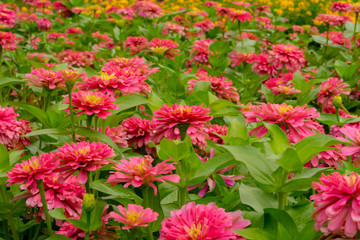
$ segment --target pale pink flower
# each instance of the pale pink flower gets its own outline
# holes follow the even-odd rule
[[[116,127],[111,127],[111,129],[108,125],[105,130],[105,135],[106,135],[112,139],[119,147],[128,147],[128,145],[127,141],[129,137],[127,134],[125,127],[121,125],[120,125]],[[98,132],[102,132],[102,128],[99,128]]]
[[[349,10],[348,8],[349,12],[353,12],[357,13],[360,12],[360,3],[354,3],[349,5]]]
[[[33,52],[35,53],[31,53],[27,54],[27,57],[32,60],[35,60],[41,62],[48,62],[50,59],[45,55],[47,54],[40,52],[42,53],[38,52]]]
[[[42,18],[38,20],[37,23],[37,27],[38,27],[40,31],[48,31],[52,29],[52,25],[49,19],[45,18]]]
[[[196,206],[194,202],[190,202],[185,205],[179,210],[172,211],[170,214],[170,218],[167,218],[162,221],[159,240],[197,239],[214,239],[239,240],[244,239],[232,230],[235,229],[241,229],[250,225],[250,221],[243,218],[241,211],[226,213],[225,209],[216,207],[214,202],[207,205],[200,204]]]
[[[196,73],[196,78],[188,81],[188,86],[189,92],[191,92],[192,93],[196,83],[199,81],[207,81],[211,83],[211,89],[216,95],[219,99],[226,99],[230,101],[237,102],[239,102],[239,95],[236,88],[233,85],[231,80],[227,80],[226,78],[222,76],[218,77],[208,76],[207,73]]]
[[[242,111],[246,118],[245,121],[250,123],[255,122],[259,122],[263,121],[272,124],[277,124],[287,135],[291,143],[297,143],[302,139],[308,136],[313,135],[317,132],[318,133],[324,133],[323,127],[318,123],[313,120],[320,116],[320,115],[315,108],[306,108],[307,105],[294,107],[285,103],[281,104],[261,103],[261,105],[249,105],[248,108],[250,108]],[[248,135],[255,135],[259,138],[263,137],[268,131],[264,125],[260,125],[251,131]]]
[[[273,45],[272,49],[273,50],[268,52],[271,56],[271,64],[279,70],[280,70],[284,67],[290,72],[295,72],[305,66],[307,62],[304,56],[304,52],[298,48],[299,47],[293,45],[277,44],[278,45]]]
[[[130,20],[131,20],[136,16],[132,7],[126,7],[121,9],[120,10],[118,6],[113,6],[109,8],[106,11],[107,14],[115,13],[119,15],[123,18]]]
[[[172,105],[171,107],[165,104],[161,109],[154,112],[152,123],[155,126],[153,134],[152,139],[155,143],[159,143],[163,137],[175,140],[179,140],[181,135],[181,130],[184,131],[185,129],[189,130],[189,128],[199,129],[203,128],[204,124],[208,121],[212,120],[213,117],[209,115],[210,109],[208,108],[203,108],[201,104],[201,106],[190,106],[186,105],[180,106],[177,104]]]
[[[212,52],[209,49],[209,47],[212,41],[211,39],[206,39],[204,40],[195,40],[192,48],[191,51],[192,56],[193,60],[193,64],[197,65],[200,64],[208,64],[208,60],[209,56]]]
[[[71,49],[68,49],[64,51],[59,53],[58,56],[59,62],[64,63],[68,63],[69,65],[67,66],[71,67],[75,66],[79,67],[84,68],[92,66],[94,61],[96,60],[95,53],[87,51],[82,52],[78,51],[75,51]]]
[[[199,33],[201,34],[206,32],[214,28],[214,24],[213,22],[209,20],[207,20],[203,21],[194,23],[194,26],[200,28],[200,29]]]
[[[327,176],[323,173],[319,182],[314,182],[313,185],[314,190],[318,191],[318,194],[310,196],[310,199],[314,201],[314,205],[316,209],[312,215],[312,218],[316,221],[315,226],[315,230],[324,232],[325,233],[330,233],[342,235],[352,238],[354,237],[360,228],[360,199],[359,195],[360,189],[360,178],[358,174],[353,172],[349,176],[341,174],[337,172],[333,172],[332,174]]]
[[[164,10],[159,6],[155,3],[148,0],[138,0],[132,7],[135,12],[137,12],[137,15],[142,17],[145,18],[153,18],[162,16]]]
[[[139,187],[143,185],[148,185],[154,189],[154,194],[157,195],[157,188],[153,182],[158,181],[165,182],[165,180],[177,183],[180,181],[180,177],[175,174],[170,174],[173,170],[177,169],[175,167],[176,162],[171,163],[167,163],[170,159],[161,162],[155,166],[152,165],[153,159],[151,156],[147,155],[143,157],[133,157],[128,160],[123,159],[112,168],[117,171],[111,171],[107,181],[111,183],[111,187],[119,183],[125,183],[124,187],[127,188],[130,184],[134,187]]]
[[[58,88],[63,89],[65,88],[65,82],[63,77],[60,72],[55,71],[51,70],[46,70],[42,68],[38,68],[40,69],[32,69],[31,74],[27,74],[25,75],[25,79],[33,85],[37,87],[45,88],[50,89],[54,89]]]
[[[323,151],[318,154],[308,162],[305,166],[311,167],[310,166],[310,162],[313,167],[327,167],[329,166],[333,167],[337,167],[344,161],[346,161],[346,156],[340,151],[342,150],[326,150],[328,151]],[[340,144],[337,144],[329,147],[340,149],[344,147]]]
[[[81,91],[77,92],[72,92],[72,98],[73,108],[75,111],[80,110],[77,115],[79,116],[83,113],[86,113],[88,115],[97,115],[99,118],[106,119],[107,116],[112,114],[108,111],[110,110],[119,109],[119,105],[114,104],[115,98],[111,96],[104,94],[100,92],[86,91]],[[69,97],[67,96],[64,103],[69,105]],[[65,111],[69,111],[69,108],[65,110]]]
[[[344,38],[343,33],[341,32],[334,32],[330,31],[329,34],[329,41],[330,39],[333,43],[334,44],[343,45],[350,49],[352,48],[352,46],[349,38]],[[325,37],[327,36],[327,32],[323,32],[325,33],[319,34],[320,35]]]
[[[127,208],[126,210],[123,206],[119,205],[118,208],[120,215],[115,212],[110,212],[109,214],[114,220],[125,224],[126,226],[122,227],[122,229],[130,229],[136,227],[147,227],[150,222],[156,221],[159,214],[155,212],[150,208],[148,208],[144,209],[141,205],[132,204],[128,204]]]
[[[0,142],[9,150],[16,149],[21,150],[25,146],[31,144],[29,137],[24,137],[22,136],[32,131],[32,127],[30,125],[28,121],[22,119],[18,120],[16,118],[20,115],[15,113],[14,109],[10,107],[0,107]]]
[[[164,26],[162,31],[162,35],[167,35],[172,33],[176,33],[180,35],[181,36],[185,36],[185,29],[184,27],[179,25],[175,23],[170,22],[166,22]]]
[[[315,21],[319,21],[328,24],[333,27],[342,25],[343,23],[344,25],[343,19],[342,17],[338,15],[326,14],[320,14],[313,20]]]
[[[0,46],[5,50],[12,50],[12,51],[16,49],[17,47],[17,42],[16,35],[10,32],[6,32],[0,31]]]
[[[33,156],[28,160],[24,161],[20,163],[16,163],[14,167],[9,171],[8,171],[6,176],[9,178],[6,182],[8,182],[7,186],[9,186],[16,183],[21,184],[20,189],[25,190],[37,189],[37,181],[42,180],[46,177],[54,175],[53,169],[58,166],[59,162],[55,159],[55,155],[52,153],[44,153],[39,155],[39,157]]]
[[[345,146],[341,148],[342,153],[346,156],[351,156],[353,160],[359,156],[360,152],[360,129],[359,125],[350,125],[346,124],[341,128],[339,129],[341,133],[345,135],[346,139],[342,138],[340,139],[342,139],[352,144],[350,145],[352,146]],[[350,140],[345,140],[348,139]]]
[[[343,79],[335,78],[329,78],[329,79],[321,83],[320,87],[321,89],[319,93],[318,91],[317,97],[318,103],[323,106],[332,106],[332,102],[334,97],[336,96],[340,96],[342,94],[349,95],[350,93],[350,89],[348,84],[343,82]]]
[[[79,172],[78,177],[79,183],[84,184],[87,180],[87,171],[95,171],[100,168],[115,161],[107,159],[115,156],[114,150],[107,145],[100,142],[96,142],[82,141],[84,142],[72,143],[71,144],[66,143],[55,152],[56,158],[60,160],[60,164],[56,170],[58,172],[62,172],[64,180],[65,179],[78,169]]]

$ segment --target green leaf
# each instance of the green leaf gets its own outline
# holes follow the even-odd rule
[[[248,186],[243,183],[242,182],[239,189],[240,199],[242,203],[250,206],[260,213],[263,213],[265,208],[273,208],[277,207],[277,202],[275,198],[270,194],[263,191],[260,188]]]
[[[298,235],[295,239],[296,240],[305,240],[303,239],[311,240],[318,239],[319,236],[323,234],[322,233],[315,230],[314,227],[315,222],[313,221],[312,221],[308,223]]]
[[[65,220],[69,222],[75,226],[85,231],[87,231],[89,228],[88,224],[77,219],[69,219],[65,216],[62,208],[58,208],[56,209],[50,210],[49,213],[50,216],[56,219],[63,220]]]
[[[9,155],[7,148],[2,144],[0,142],[0,172],[4,172],[8,170],[9,170],[10,166]]]
[[[306,191],[310,189],[313,182],[318,181],[318,178],[303,178],[299,179],[291,180],[284,184],[279,191],[282,192],[289,192],[302,191]]]
[[[291,236],[289,234],[285,228],[284,228],[282,224],[278,224],[278,239],[285,240],[292,240]]]
[[[326,45],[326,37],[319,35],[313,35],[310,37],[312,37],[314,41],[322,45]],[[331,42],[329,39],[329,43]]]
[[[296,71],[293,76],[293,81],[292,79],[293,87],[296,89],[300,90],[304,90],[304,88],[305,88],[307,84],[305,79],[301,74],[299,71]]]
[[[67,136],[71,134],[71,131],[69,131],[66,129],[50,128],[52,129],[42,129],[33,131],[24,135],[25,137],[36,136],[47,134],[51,134],[63,136]]]
[[[278,160],[278,161],[283,169],[287,171],[288,173],[292,172],[296,172],[301,170],[302,169],[304,164],[301,161],[296,150],[292,148],[289,148],[285,150],[285,151]]]
[[[266,101],[272,103],[274,103],[275,99],[273,92],[266,86],[263,83],[261,86],[261,91],[264,95]]]
[[[262,229],[258,228],[247,228],[243,229],[234,229],[233,231],[239,234],[243,237],[247,239],[254,240],[277,240],[271,234],[267,232]]]
[[[286,212],[283,210],[272,208],[267,208],[269,209],[264,209],[264,229],[267,230],[275,235],[279,234],[278,230],[278,226],[279,224],[284,225],[283,226],[291,237],[290,239],[294,239],[294,237],[298,235],[298,231],[295,223],[291,216]]]
[[[263,122],[264,125],[269,131],[272,136],[273,139],[271,143],[270,143],[273,149],[275,154],[280,154],[284,152],[289,146],[289,141],[287,136],[281,128],[275,124],[269,124],[265,122]]]
[[[150,103],[150,101],[146,98],[142,96],[134,94],[135,95],[127,95],[118,97],[115,103],[120,105],[120,109],[114,112],[114,114],[116,114],[123,111],[136,106]]]
[[[118,153],[120,153],[121,152],[119,148],[113,140],[109,137],[103,133],[97,131],[91,130],[87,128],[78,128],[75,130],[76,134],[83,136],[88,137],[95,140],[100,141],[107,144],[112,148]]]
[[[27,82],[21,79],[12,78],[4,77],[3,79],[2,77],[0,84],[0,88],[5,87],[10,85],[23,84]]]
[[[34,116],[35,117],[43,123],[45,128],[49,127],[49,123],[48,120],[47,115],[44,111],[37,107],[32,105],[20,103],[11,102],[11,105],[15,105],[23,109]]]
[[[250,146],[243,145],[239,146],[227,146],[217,145],[223,148],[230,152],[234,157],[238,161],[244,163],[249,171],[251,176],[257,181],[262,184],[269,185],[273,185],[274,180],[270,175],[278,168],[272,162],[268,161],[262,153],[257,148]]]
[[[60,235],[56,234],[49,237],[45,239],[47,240],[71,240],[72,238],[67,237],[63,235]]]
[[[165,138],[162,139],[158,147],[158,154],[159,158],[163,160],[172,159],[172,161],[178,161],[188,156],[190,156],[192,147],[192,144],[189,136],[187,134],[186,137],[184,141],[174,140],[172,140]]]
[[[91,231],[95,231],[101,228],[103,224],[101,217],[103,213],[104,208],[107,204],[105,201],[97,199],[96,201],[96,205],[94,210],[92,211],[91,216],[90,229]]]
[[[221,53],[227,53],[231,52],[230,42],[226,41],[215,41],[217,42],[213,42],[209,47],[209,50],[214,52]]]
[[[66,216],[65,216],[62,208],[55,208],[57,209],[50,210],[49,213],[50,216],[56,219],[63,220],[67,220]]]
[[[205,106],[209,106],[209,91],[211,91],[211,83],[208,81],[200,81],[196,82],[193,92],[189,98],[189,100],[192,104],[197,105],[204,104]]]

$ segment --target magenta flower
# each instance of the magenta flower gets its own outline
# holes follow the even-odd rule
[[[137,187],[147,184],[154,189],[155,196],[157,193],[157,187],[152,182],[157,181],[165,182],[165,180],[177,183],[180,181],[180,177],[176,174],[164,175],[162,174],[168,174],[175,170],[175,163],[167,163],[168,160],[162,162],[153,167],[152,165],[153,159],[151,156],[147,155],[143,157],[133,157],[129,160],[123,159],[112,168],[118,171],[112,171],[110,175],[107,180],[113,186],[119,183],[125,183],[124,187],[126,188],[130,185]]]
[[[339,26],[345,23],[343,18],[342,17],[338,15],[326,14],[320,14],[313,20],[315,21],[319,21],[328,24],[333,27],[338,26]]]
[[[275,76],[278,72],[278,71],[274,65],[270,61],[271,56],[267,54],[263,53],[257,55],[255,54],[254,54],[252,59],[254,63],[252,67],[253,72],[254,72],[260,75],[264,75],[267,74],[271,76]]]
[[[17,47],[17,42],[16,35],[10,32],[6,32],[0,31],[0,44],[2,48],[2,49],[7,50],[15,50]]]
[[[270,60],[273,66],[280,70],[284,67],[289,71],[293,73],[305,66],[307,62],[304,56],[304,52],[297,47],[297,46],[281,44],[276,44],[278,45],[273,45],[272,49],[273,50],[268,52],[271,56]]]
[[[180,139],[180,129],[184,127],[188,127],[188,130],[192,128],[198,129],[203,127],[206,122],[211,120],[213,117],[209,115],[210,109],[199,106],[189,106],[185,105],[181,106],[175,104],[170,107],[165,104],[160,110],[154,111],[154,114],[152,124],[155,126],[153,134],[153,141],[158,144],[163,137],[171,139],[176,140]]]
[[[192,63],[196,65],[201,64],[208,64],[208,62],[209,54],[212,53],[209,49],[209,47],[212,41],[211,39],[206,39],[204,40],[195,40],[192,48],[191,53],[193,57],[193,59]]]
[[[109,215],[117,221],[125,224],[127,225],[121,228],[123,229],[130,229],[136,227],[146,227],[149,225],[145,223],[149,223],[155,221],[156,221],[159,214],[155,212],[150,208],[148,208],[144,209],[141,205],[132,204],[128,204],[127,209],[127,211],[123,206],[119,205],[118,208],[120,215],[114,212],[110,212]]]
[[[252,15],[248,12],[244,10],[238,9],[230,9],[230,11],[228,13],[229,18],[234,22],[236,20],[243,22],[243,23],[247,21],[250,22],[252,18]]]
[[[130,54],[131,56],[136,54],[148,48],[148,40],[144,37],[136,37],[128,36],[125,42],[124,43],[124,47],[130,50]]]
[[[0,7],[0,25],[3,26],[10,28],[13,28],[15,25],[15,21],[17,16],[15,11],[8,9],[8,6],[10,5],[5,4],[1,4]]]
[[[114,150],[107,145],[100,142],[91,142],[87,141],[85,142],[71,143],[70,146],[67,142],[55,152],[56,156],[61,162],[56,170],[58,172],[63,172],[63,178],[67,179],[66,178],[70,175],[77,170],[79,170],[78,178],[80,183],[82,184],[86,183],[87,179],[87,171],[95,171],[100,168],[115,161],[111,160],[106,160],[115,156]]]
[[[190,202],[186,205],[185,205],[179,210],[172,211],[170,218],[165,219],[162,221],[159,240],[197,239],[224,239],[231,240],[244,239],[233,231],[233,229],[241,229],[250,225],[250,221],[243,218],[241,211],[226,213],[224,209],[216,207],[214,202],[207,205],[197,205],[193,202]]]
[[[175,54],[177,54],[181,51],[179,49],[175,49],[180,45],[172,40],[166,39],[155,38],[150,41],[149,46],[150,51],[151,51],[155,53],[171,59],[174,59]]]
[[[181,36],[185,36],[185,29],[184,27],[179,25],[175,23],[170,22],[166,22],[165,25],[162,30],[162,35],[167,35],[173,33],[179,34]]]
[[[118,125],[120,126],[110,128],[108,125],[105,130],[105,134],[109,137],[120,147],[128,147],[128,142],[127,144],[128,136],[126,130],[122,125]],[[98,132],[102,132],[102,128],[99,128]]]
[[[340,127],[340,132],[346,136],[346,138],[350,139],[352,144],[352,146],[345,146],[341,149],[342,153],[346,156],[351,156],[355,157],[359,155],[360,145],[360,129],[359,125],[344,125],[341,129]],[[349,141],[347,140],[345,139],[345,141]]]
[[[115,98],[111,96],[104,94],[100,92],[86,91],[81,91],[77,92],[72,92],[72,97],[73,107],[74,111],[79,110],[81,111],[76,115],[80,116],[82,113],[86,113],[87,115],[91,115],[96,114],[99,118],[106,119],[107,116],[112,114],[108,110],[119,109],[118,105],[114,104]],[[69,105],[69,97],[67,96],[64,103]],[[69,108],[65,110],[65,111],[69,111]]]
[[[230,63],[232,63],[231,67],[239,66],[240,64],[244,62],[245,63],[249,63],[249,64],[253,63],[253,53],[239,53],[235,51],[229,53],[230,61]]]
[[[128,143],[130,147],[133,143],[133,148],[138,149],[142,148],[144,146],[147,152],[150,153],[151,151],[148,147],[150,136],[153,130],[153,125],[152,125],[150,120],[138,118],[135,116],[130,117],[124,120],[123,121],[121,125],[125,128],[126,134],[129,139]]]
[[[41,68],[37,69],[33,69],[30,74],[26,74],[25,76],[25,80],[29,81],[34,86],[43,88],[52,89],[58,88],[65,89],[65,82],[63,77],[61,73],[51,70],[46,70],[44,69]]]
[[[332,102],[335,96],[339,96],[342,94],[349,95],[350,93],[350,89],[348,84],[343,82],[343,79],[335,78],[329,78],[329,79],[321,83],[320,88],[322,89],[318,93],[317,95],[318,103],[324,107],[331,106],[333,105]]]
[[[188,81],[188,86],[189,92],[192,92],[195,86],[196,82],[201,81],[207,81],[211,83],[211,89],[216,95],[219,99],[226,99],[230,101],[237,102],[239,102],[239,95],[236,88],[233,85],[231,80],[227,80],[226,78],[222,76],[218,77],[210,76],[209,77],[207,73],[196,73],[196,78]]]
[[[9,172],[7,172],[8,182],[7,186],[17,183],[24,184],[19,187],[23,190],[27,190],[30,189],[37,188],[36,183],[39,180],[41,180],[48,176],[54,175],[53,169],[57,167],[60,162],[55,159],[55,155],[52,153],[44,153],[39,155],[39,157],[33,156],[28,160],[17,163],[15,165]]]
[[[75,51],[71,49],[68,49],[64,51],[59,53],[58,56],[59,62],[64,63],[68,63],[69,65],[67,66],[71,67],[75,66],[79,67],[84,68],[92,66],[94,61],[96,60],[95,53],[87,51],[82,52],[78,51]]]
[[[337,172],[333,172],[332,174],[327,176],[323,173],[320,179],[320,183],[316,182],[313,183],[313,189],[319,192],[309,198],[315,202],[314,205],[316,209],[312,215],[312,218],[316,221],[315,228],[317,231],[321,231],[325,233],[330,233],[344,235],[351,238],[355,237],[357,232],[360,227],[360,198],[359,194],[360,190],[360,178],[358,174],[353,172],[349,176],[341,174]]]
[[[45,18],[42,18],[38,20],[37,23],[37,27],[38,27],[40,31],[48,31],[52,29],[52,25],[49,19]]]
[[[331,10],[334,12],[339,11],[340,13],[344,13],[349,11],[350,4],[342,2],[333,2],[331,6]]]
[[[156,5],[156,3],[149,1],[138,0],[132,7],[135,12],[137,12],[137,15],[142,17],[145,18],[153,18],[162,16],[164,11],[160,6]]]
[[[313,135],[317,132],[322,134],[324,131],[322,126],[318,123],[313,120],[321,115],[313,108],[306,108],[307,105],[294,107],[285,103],[281,104],[262,103],[261,105],[249,105],[248,109],[243,110],[246,120],[245,121],[250,123],[255,122],[261,122],[261,120],[273,124],[279,125],[282,130],[286,133],[288,137],[290,142],[295,143],[308,136]],[[266,134],[268,130],[264,125],[260,125],[251,131],[248,135],[256,134],[257,137],[261,138]]]

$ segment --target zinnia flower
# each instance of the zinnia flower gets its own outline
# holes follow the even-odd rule
[[[109,215],[117,221],[125,224],[127,225],[121,228],[123,229],[130,229],[136,227],[146,227],[149,225],[145,223],[149,223],[155,221],[156,221],[159,214],[155,212],[150,208],[148,208],[144,209],[141,205],[132,204],[128,204],[127,209],[127,211],[123,206],[119,205],[118,208],[120,215],[114,212],[110,212]]]
[[[145,18],[150,18],[159,17],[163,15],[163,9],[155,3],[150,1],[144,0],[138,0],[132,7],[135,12],[137,12],[137,15],[142,17]]]
[[[327,24],[328,24],[333,27],[342,25],[343,23],[344,25],[343,19],[342,17],[338,15],[326,14],[320,14],[313,20],[316,21],[323,22]]]
[[[198,239],[196,240],[205,239],[225,239],[229,240],[244,239],[232,230],[234,229],[241,229],[250,225],[250,221],[243,218],[241,211],[227,213],[223,208],[219,208],[215,206],[215,203],[211,203],[207,205],[200,204],[196,206],[194,202],[190,202],[186,205],[185,205],[179,210],[172,211],[170,218],[165,219],[162,221],[159,240]]]
[[[139,187],[144,184],[148,184],[150,186],[154,189],[154,194],[157,195],[157,187],[152,182],[157,181],[165,182],[165,180],[177,183],[180,181],[180,177],[176,174],[164,175],[162,174],[168,174],[175,170],[175,162],[171,163],[167,163],[168,160],[162,162],[153,167],[152,165],[153,159],[151,156],[147,155],[143,157],[133,157],[129,160],[123,159],[112,168],[118,171],[114,172],[113,170],[107,180],[113,186],[119,183],[125,183],[125,188],[131,185],[135,187]]]
[[[34,188],[37,188],[36,181],[41,180],[48,176],[53,175],[53,169],[58,166],[59,162],[53,157],[55,157],[53,153],[44,153],[39,155],[39,157],[33,156],[28,160],[17,163],[15,165],[9,172],[7,172],[8,182],[7,186],[17,183],[24,184],[20,186],[21,189],[26,190]]]
[[[304,57],[304,52],[300,50],[297,46],[281,44],[276,44],[278,45],[273,45],[272,50],[273,51],[269,51],[269,54],[272,55],[271,60],[270,60],[273,66],[280,70],[284,67],[289,71],[293,73],[305,66],[307,62],[306,61]]]
[[[144,37],[136,37],[128,36],[125,42],[124,43],[124,47],[129,49],[130,50],[130,54],[131,56],[136,54],[148,48],[148,40]]]
[[[344,13],[349,11],[350,4],[349,4],[342,2],[333,2],[331,6],[331,9],[333,12],[338,11],[341,13]]]
[[[140,149],[144,146],[147,152],[150,153],[151,151],[148,147],[149,142],[150,138],[150,134],[152,133],[153,129],[154,126],[152,125],[150,120],[138,118],[135,115],[131,117],[123,120],[121,124],[125,129],[127,137],[129,138],[128,141],[130,147],[133,143],[133,148],[137,149],[139,148]]]
[[[167,39],[154,38],[156,39],[152,39],[149,44],[150,48],[149,47],[150,51],[151,51],[159,55],[172,59],[174,59],[175,54],[179,53],[180,51],[179,49],[175,49],[179,46],[179,44],[171,40]]]
[[[190,106],[186,105],[180,106],[177,104],[172,105],[171,107],[165,104],[160,110],[154,111],[154,114],[152,124],[155,126],[153,134],[153,142],[158,143],[164,137],[175,140],[179,140],[181,136],[184,132],[180,132],[186,130],[198,129],[203,127],[206,122],[212,120],[213,117],[209,115],[210,109],[199,106]]]
[[[2,49],[7,50],[5,49],[11,50],[15,50],[17,48],[17,44],[16,35],[10,32],[6,32],[0,31],[0,44],[2,48]]]
[[[360,149],[360,129],[359,125],[347,125],[347,124],[340,128],[340,132],[345,135],[345,137],[351,140],[351,142],[350,142],[352,146],[344,146],[341,150],[344,155],[347,156],[357,157],[360,153],[359,151]],[[349,141],[345,139],[343,139],[346,141]]]
[[[324,131],[322,126],[318,123],[313,120],[321,115],[313,108],[306,108],[307,105],[294,107],[285,103],[281,104],[262,103],[261,105],[249,105],[249,110],[244,110],[243,112],[246,118],[245,121],[250,123],[253,122],[259,122],[263,121],[267,122],[271,124],[275,124],[279,125],[282,130],[286,133],[288,137],[290,142],[295,143],[308,136],[313,135],[317,132],[322,134]],[[264,125],[260,125],[251,131],[248,135],[256,134],[257,137],[261,138],[266,134],[268,130]]]
[[[65,82],[63,77],[61,73],[56,71],[50,70],[46,70],[42,68],[38,68],[40,69],[33,69],[30,74],[26,74],[25,76],[25,80],[29,81],[34,86],[43,88],[52,89],[58,88],[65,89]]]
[[[329,78],[329,79],[321,83],[320,87],[321,89],[319,93],[318,91],[317,98],[319,104],[324,106],[324,107],[328,106],[332,106],[332,102],[335,96],[339,96],[342,94],[349,95],[350,93],[350,89],[348,84],[343,82],[343,79],[335,78]]]
[[[229,52],[230,62],[231,63],[232,63],[231,67],[239,66],[240,64],[244,62],[249,63],[249,64],[253,62],[253,53],[239,53],[235,51],[234,51],[230,53]]]
[[[333,172],[332,174],[327,176],[323,173],[319,182],[314,182],[313,185],[314,190],[318,191],[318,194],[310,196],[310,199],[315,201],[314,205],[316,209],[312,215],[312,218],[316,221],[315,225],[315,229],[322,232],[343,235],[350,238],[354,238],[360,227],[360,195],[359,197],[360,189],[360,176],[356,173],[352,172],[349,176],[341,174],[337,172]]]
[[[86,113],[87,115],[91,115],[96,114],[99,118],[106,119],[107,116],[112,114],[107,110],[120,109],[118,105],[114,104],[115,98],[104,94],[100,92],[86,91],[80,91],[78,92],[72,92],[72,96],[73,108],[75,110],[80,110],[80,112],[76,115],[80,116],[82,113]],[[64,103],[69,105],[69,97],[67,96]],[[65,111],[69,111],[69,108],[65,110]]]
[[[100,142],[95,142],[83,141],[85,142],[72,143],[70,144],[66,143],[55,152],[56,156],[61,162],[56,170],[58,172],[63,172],[63,178],[66,179],[70,175],[77,170],[79,170],[78,178],[80,184],[86,183],[87,179],[87,171],[95,171],[100,168],[115,161],[111,160],[106,160],[115,156],[114,150],[107,145]]]
[[[12,10],[8,9],[8,7],[9,5],[4,4],[0,4],[0,26],[4,26],[9,28],[13,28],[15,25],[16,16],[16,12]]]
[[[210,39],[206,39],[204,40],[195,40],[192,48],[191,53],[193,56],[193,62],[195,65],[202,64],[208,64],[208,60],[209,56],[212,52],[209,50],[209,46],[210,46],[212,40]]]
[[[278,71],[274,65],[270,61],[270,55],[262,53],[257,55],[255,53],[252,58],[254,63],[252,67],[253,72],[259,74],[259,75],[263,75],[267,74],[271,76],[275,76],[276,75]]]
[[[67,66],[72,67],[79,67],[84,68],[92,66],[94,61],[96,60],[95,53],[87,51],[81,52],[79,51],[75,51],[71,49],[68,49],[64,51],[59,53],[58,56],[59,62],[64,63],[68,63],[69,65]]]
[[[252,18],[252,15],[248,12],[244,10],[238,9],[231,9],[228,13],[229,18],[234,22],[236,20],[243,22],[243,23],[247,21],[250,22]]]
[[[52,26],[52,25],[49,19],[45,18],[42,18],[37,21],[37,25],[40,31],[47,31],[51,30]]]

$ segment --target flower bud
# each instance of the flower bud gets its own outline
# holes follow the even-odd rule
[[[84,195],[83,201],[82,205],[84,210],[87,212],[91,212],[95,207],[96,203],[94,194],[90,194],[88,193]]]
[[[335,108],[340,108],[342,105],[342,100],[341,96],[335,96],[333,100],[333,104]]]

